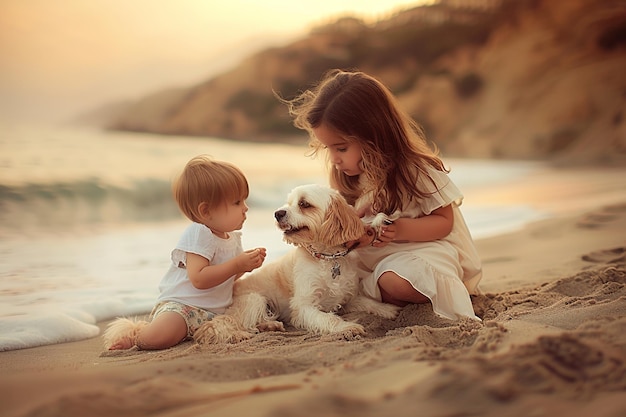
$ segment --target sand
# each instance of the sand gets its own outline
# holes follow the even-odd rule
[[[455,322],[436,317],[429,305],[406,306],[396,320],[385,320],[365,314],[348,315],[366,326],[367,335],[357,340],[342,340],[329,336],[319,337],[289,327],[285,333],[264,333],[242,343],[202,346],[187,342],[168,350],[153,352],[133,350],[118,352],[104,352],[100,337],[84,341],[0,353],[0,415],[5,416],[233,416],[500,416],[580,416],[609,417],[626,416],[626,202],[542,221],[515,233],[477,241],[485,269],[481,295],[473,297],[473,304],[483,323],[467,320]]]

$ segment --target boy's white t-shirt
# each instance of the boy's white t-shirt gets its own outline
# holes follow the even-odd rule
[[[193,253],[205,257],[213,265],[224,263],[243,252],[240,231],[230,232],[227,240],[215,236],[209,228],[202,224],[192,223],[186,228],[171,255],[172,265],[159,284],[160,295],[157,302],[170,301],[175,301],[188,305],[208,310],[215,313],[223,313],[232,302],[232,295],[235,275],[216,287],[208,289],[197,289],[188,278],[186,267],[186,253]]]

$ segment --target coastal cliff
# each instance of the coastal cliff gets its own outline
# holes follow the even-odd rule
[[[384,20],[368,24],[356,18],[346,18],[315,28],[305,37],[283,47],[264,50],[249,57],[229,71],[187,88],[157,92],[126,107],[106,128],[172,135],[210,136],[249,141],[305,141],[304,133],[292,127],[287,110],[273,94],[289,98],[317,82],[324,72],[332,68],[359,69],[377,77],[392,89],[405,109],[424,127],[430,140],[448,157],[558,159],[570,162],[619,163],[626,159],[626,3],[622,0],[483,0],[443,0],[436,4],[404,10]]]

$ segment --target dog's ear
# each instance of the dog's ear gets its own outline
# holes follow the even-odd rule
[[[320,229],[320,240],[330,246],[338,246],[346,242],[359,239],[363,234],[365,230],[365,226],[352,207],[348,205],[342,197],[338,195],[332,197],[329,205],[326,211],[326,214]]]

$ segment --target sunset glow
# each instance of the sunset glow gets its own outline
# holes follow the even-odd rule
[[[310,28],[343,15],[353,15],[369,21],[389,16],[397,11],[425,3],[418,0],[373,1],[308,1],[298,2],[278,0],[259,2],[248,0],[215,1],[199,0],[184,0],[177,2],[146,0],[125,1],[121,0],[57,0],[3,0],[0,4],[0,49],[2,56],[0,63],[0,113],[24,116],[65,116],[111,100],[133,99],[163,87],[193,84],[235,63],[252,50],[268,45],[280,45],[306,33]]]

